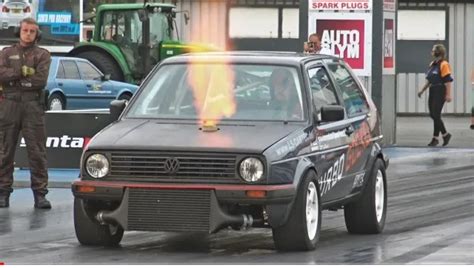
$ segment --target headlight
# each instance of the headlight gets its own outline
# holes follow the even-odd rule
[[[250,182],[256,182],[263,178],[264,168],[262,161],[256,158],[251,157],[245,159],[240,163],[239,170],[240,175],[245,181]]]
[[[109,162],[105,156],[101,154],[93,154],[88,157],[86,161],[86,169],[88,174],[92,177],[98,179],[105,177],[108,174],[109,170]]]

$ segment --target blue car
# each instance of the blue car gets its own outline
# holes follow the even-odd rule
[[[54,57],[53,55],[46,89],[49,90],[48,107],[49,110],[84,109],[108,108],[111,101],[117,99],[124,99],[129,100],[138,88],[137,85],[110,80],[110,75],[105,75],[90,62],[85,59],[69,57]]]

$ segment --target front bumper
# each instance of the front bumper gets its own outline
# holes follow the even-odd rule
[[[78,180],[73,182],[72,187],[72,191],[75,197],[83,199],[90,199],[108,201],[118,201],[122,200],[125,189],[130,188],[138,189],[161,190],[206,190],[215,192],[216,197],[220,203],[258,204],[273,204],[288,203],[292,201],[296,193],[296,190],[293,184],[275,185],[256,185],[212,184],[180,184],[158,183],[144,183],[126,182],[104,181],[84,181]],[[248,191],[265,191],[266,195],[262,198],[250,198],[246,195]],[[96,190],[92,192],[82,192],[78,189],[85,186],[92,187]]]
[[[83,200],[114,201],[121,204],[115,209],[106,211],[99,211],[96,217],[103,223],[119,223],[125,230],[148,231],[165,231],[180,232],[184,231],[207,232],[212,233],[226,226],[239,226],[244,225],[253,226],[247,222],[252,221],[262,223],[263,219],[253,219],[248,214],[231,213],[225,208],[224,204],[241,205],[261,205],[267,207],[268,211],[278,210],[278,213],[269,213],[267,221],[271,224],[283,221],[288,209],[296,194],[296,190],[292,184],[278,185],[219,185],[146,183],[91,181],[75,181],[72,186],[72,191],[75,197]],[[265,196],[249,197],[248,191],[256,191],[265,192]]]

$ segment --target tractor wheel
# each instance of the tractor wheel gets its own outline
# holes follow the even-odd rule
[[[114,59],[109,56],[104,54],[97,51],[88,51],[86,52],[82,52],[76,55],[76,57],[83,58],[89,60],[93,64],[104,74],[111,74],[111,80],[124,81],[124,76],[122,71],[119,66]]]

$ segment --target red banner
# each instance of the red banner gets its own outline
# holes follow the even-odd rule
[[[364,69],[365,41],[365,20],[361,19],[342,20],[318,19],[316,23],[316,32],[321,34],[321,43],[323,48],[325,47],[329,49],[334,55],[344,59],[353,69]]]
[[[392,19],[385,19],[384,22],[384,54],[384,68],[394,68],[394,44],[395,40],[394,39],[395,35],[394,30],[394,20]]]

